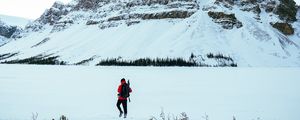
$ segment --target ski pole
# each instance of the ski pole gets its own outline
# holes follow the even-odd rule
[[[128,82],[129,89],[130,87],[130,83],[128,78],[127,84]],[[130,102],[131,102],[130,97],[128,97],[129,101]]]

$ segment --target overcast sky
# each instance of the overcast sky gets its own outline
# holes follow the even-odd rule
[[[71,1],[72,0],[0,0],[0,14],[5,15],[15,16],[27,18],[31,19],[35,19],[39,17],[45,10],[45,9],[50,8],[52,4],[56,1],[62,1],[63,3],[67,3]],[[295,0],[299,6],[300,0]]]

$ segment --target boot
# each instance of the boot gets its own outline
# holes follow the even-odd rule
[[[120,112],[119,117],[122,117],[123,112]]]

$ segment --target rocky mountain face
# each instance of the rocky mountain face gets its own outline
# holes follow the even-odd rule
[[[127,2],[115,0],[116,1],[104,0],[74,0],[71,4],[65,5],[60,2],[55,2],[51,8],[46,10],[43,15],[25,29],[36,31],[40,30],[47,24],[53,26],[53,31],[58,31],[67,27],[74,23],[74,21],[84,20],[88,26],[98,24],[101,29],[111,26],[118,26],[119,21],[126,20],[126,24],[129,25],[137,23],[141,20],[177,18],[188,18],[200,9],[197,0],[132,0]],[[262,10],[271,15],[278,15],[279,19],[269,23],[274,27],[286,35],[293,35],[291,23],[297,21],[296,16],[298,10],[296,4],[293,0],[222,0],[215,0],[213,5],[203,7],[202,11],[208,11],[208,15],[212,18],[215,23],[222,24],[223,29],[232,29],[234,25],[238,28],[242,27],[242,23],[235,18],[235,13],[227,14],[223,12],[215,12],[212,10],[218,6],[223,6],[231,10],[235,7],[237,7],[242,11],[252,12],[257,15],[254,19],[260,20],[260,15]]]
[[[0,20],[0,46],[1,46],[6,43],[9,38],[14,38],[16,34],[18,34],[22,32],[22,29],[20,27],[16,26],[7,25],[7,24],[1,21],[1,18]]]
[[[292,35],[293,33],[293,28],[290,24],[296,21],[297,21],[296,15],[298,10],[296,4],[293,0],[278,0],[280,1],[272,0],[216,0],[214,4],[222,5],[227,8],[232,10],[234,6],[238,6],[240,10],[252,12],[257,15],[256,19],[260,21],[260,15],[263,9],[265,13],[267,13],[271,15],[278,15],[279,20],[275,20],[269,23],[274,27],[286,35]],[[219,19],[221,18],[216,18],[216,15],[213,15],[210,11],[209,14],[213,19]],[[225,14],[221,12],[223,14],[218,13],[220,17],[225,17],[226,15]],[[235,20],[234,16],[229,17],[227,14],[227,17],[232,18],[233,24],[236,19]],[[233,15],[235,14],[230,14]]]
[[[37,20],[26,26],[24,31],[12,34],[13,28],[6,29],[1,32],[8,38],[12,37],[19,39],[4,46],[0,47],[0,54],[15,54],[1,61],[8,60],[25,59],[36,56],[55,57],[70,64],[74,64],[84,60],[95,61],[90,63],[94,65],[97,61],[109,58],[132,59],[142,58],[171,57],[180,57],[207,64],[233,63],[234,62],[242,66],[300,66],[300,34],[299,11],[293,0],[208,0],[204,1],[196,0],[131,0],[127,1],[119,0],[73,0],[70,4],[64,4],[56,1],[51,8],[46,10]],[[17,49],[12,46],[21,46]],[[215,57],[219,55],[224,57]],[[6,53],[9,48],[10,52]],[[265,61],[273,61],[268,63]]]
[[[17,26],[10,26],[3,24],[5,23],[0,22],[0,35],[4,37],[9,38],[14,34],[17,29]]]
[[[127,23],[123,23],[129,25],[137,23],[141,20],[159,19],[176,18],[186,18],[190,16],[197,11],[198,7],[196,0],[134,0],[126,2],[119,1],[101,0],[77,0],[72,2],[75,3],[66,5],[59,2],[55,2],[53,6],[49,9],[38,19],[30,25],[25,28],[32,31],[37,31],[43,28],[46,24],[53,26],[53,31],[59,31],[75,23],[84,21],[88,25],[94,25],[98,24],[99,28],[103,29],[109,27],[116,27],[124,21]]]
[[[0,15],[0,46],[8,42],[12,39],[16,39],[16,35],[17,36],[24,31],[23,30],[23,29],[26,24],[29,23],[30,20],[28,19],[12,16],[2,15]]]

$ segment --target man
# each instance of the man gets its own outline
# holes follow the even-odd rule
[[[117,107],[119,111],[120,112],[119,117],[122,117],[123,113],[123,112],[120,106],[122,104],[124,112],[124,118],[128,117],[127,116],[127,98],[129,97],[129,93],[133,91],[132,90],[126,82],[124,78],[122,78],[121,81],[121,85],[119,85],[118,90],[118,96]]]

